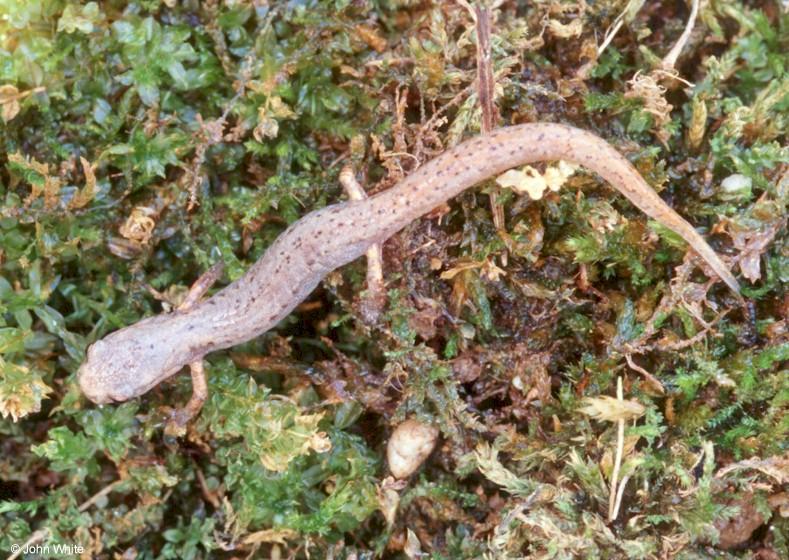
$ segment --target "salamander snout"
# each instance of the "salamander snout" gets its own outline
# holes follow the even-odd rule
[[[104,404],[124,401],[134,396],[128,387],[127,378],[123,371],[118,371],[117,362],[118,355],[111,352],[111,345],[100,339],[88,348],[86,359],[78,370],[77,377],[80,388],[85,395],[92,401],[98,404]]]
[[[127,401],[144,393],[179,370],[195,358],[189,345],[184,345],[176,334],[178,327],[173,325],[173,319],[177,320],[176,313],[148,318],[114,332],[88,347],[86,358],[77,373],[78,383],[83,393],[92,401],[98,404]]]

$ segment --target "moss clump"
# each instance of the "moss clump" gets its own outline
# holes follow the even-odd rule
[[[786,325],[789,74],[789,15],[779,2],[704,3],[678,60],[668,58],[691,12],[681,3],[500,3],[490,18],[492,97],[480,94],[474,17],[458,3],[314,1],[292,2],[0,0],[0,527],[0,550],[11,554],[13,544],[81,545],[90,557],[193,558],[250,556],[496,558],[789,556],[786,494],[789,385]],[[370,192],[385,189],[448,146],[481,130],[480,98],[504,124],[546,119],[594,130],[620,149],[668,202],[704,232],[744,279],[745,308],[721,286],[705,282],[682,244],[588,174],[578,173],[537,203],[488,183],[441,208],[442,221],[420,220],[385,245],[386,302],[377,322],[365,322],[363,261],[334,272],[294,314],[261,338],[208,358],[210,399],[183,439],[164,435],[168,412],[190,396],[188,377],[175,377],[134,402],[97,408],[80,395],[74,377],[87,345],[109,332],[167,308],[209,265],[224,261],[227,282],[241,276],[292,220],[343,197],[337,178],[342,162],[352,162]],[[405,486],[385,479],[385,444],[393,426],[411,415],[442,428],[442,447]],[[617,31],[599,52],[607,28]]]

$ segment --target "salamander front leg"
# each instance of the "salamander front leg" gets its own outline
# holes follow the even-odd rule
[[[200,411],[208,395],[207,383],[204,364],[202,359],[189,364],[193,388],[192,396],[186,405],[182,408],[175,410],[167,424],[165,431],[168,435],[181,436],[185,434],[187,425]],[[201,299],[215,282],[221,277],[224,265],[220,262],[214,265],[196,280],[190,289],[182,303],[177,307],[177,311],[187,311],[197,305]]]
[[[202,274],[194,283],[190,288],[184,300],[177,308],[180,311],[187,311],[195,306],[210,288],[221,276],[223,272],[223,263],[220,261],[212,266],[209,270]]]
[[[208,392],[204,363],[200,360],[189,364],[193,388],[193,392],[191,397],[187,404],[183,407],[174,411],[165,429],[166,434],[174,436],[181,436],[185,434],[187,425],[199,412],[207,398]]]

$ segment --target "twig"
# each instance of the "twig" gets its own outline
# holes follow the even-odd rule
[[[411,57],[396,57],[392,58],[382,58],[370,60],[364,64],[367,67],[374,67],[379,68],[385,65],[396,66],[415,63],[415,60]]]
[[[598,58],[604,51],[614,38],[623,24],[624,22],[624,16],[627,10],[627,5],[625,8],[616,19],[614,23],[613,28],[609,27],[607,31],[602,44],[598,48],[597,54]]]
[[[691,346],[704,339],[709,334],[711,330],[719,321],[729,313],[730,309],[724,310],[701,331],[695,335],[688,339],[670,343],[661,344],[660,342],[647,346],[648,349],[654,349],[664,351],[676,351],[684,349]]]
[[[472,90],[473,84],[470,84],[458,93],[448,102],[439,107],[435,112],[421,128],[428,129],[433,125],[433,123],[439,119],[443,113],[460,103]]]
[[[49,528],[43,528],[45,529],[40,529],[34,532],[23,545],[22,545],[13,553],[8,557],[8,560],[14,560],[17,558],[26,550],[31,546],[46,539],[50,536],[50,532]]]
[[[616,498],[614,508],[613,515],[611,519],[612,521],[616,519],[618,515],[623,495],[627,482],[629,481],[630,475],[628,474],[623,477],[616,494]]]
[[[8,560],[15,560],[26,550],[31,546],[47,539],[52,534],[48,526],[35,531],[19,549],[8,557]],[[85,511],[100,499],[108,494],[124,481],[119,479],[105,487],[77,507],[80,513]]]
[[[119,479],[105,487],[80,505],[78,508],[79,513],[86,511],[90,507],[96,503],[99,499],[105,496],[115,489],[119,485],[124,481],[121,479]]]
[[[236,84],[236,93],[226,104],[220,117],[211,121],[204,122],[200,114],[196,115],[200,127],[195,136],[201,139],[195,148],[195,154],[189,167],[185,168],[185,177],[189,194],[189,200],[187,206],[187,211],[191,212],[198,203],[197,190],[202,179],[200,170],[205,160],[206,153],[209,147],[218,143],[224,139],[224,128],[230,112],[239,100],[245,93],[247,85],[252,75],[252,56],[250,55],[242,63],[240,71],[240,78]]]
[[[676,80],[691,88],[695,87],[695,84],[683,78],[679,75],[675,69],[670,70],[660,69],[654,69],[649,73],[653,76],[663,79],[667,80],[671,79]]]
[[[625,357],[629,367],[644,377],[646,381],[662,395],[665,394],[665,390],[661,382],[653,375],[633,361],[632,357],[628,352]]]
[[[495,95],[495,82],[492,64],[490,36],[491,36],[491,20],[489,8],[477,5],[472,8],[466,4],[466,8],[470,11],[475,22],[477,40],[476,49],[477,73],[477,89],[482,118],[481,119],[481,128],[484,135],[489,134],[495,128],[498,117],[494,99]],[[499,230],[503,230],[505,226],[503,206],[497,201],[497,192],[493,191],[489,196],[494,225]]]
[[[219,498],[216,493],[210,490],[206,480],[204,474],[200,468],[196,466],[196,472],[198,480],[204,499],[210,503],[217,510],[221,507],[221,503]]]
[[[678,40],[669,52],[663,59],[661,65],[664,70],[669,70],[673,69],[679,56],[689,39],[694,27],[699,7],[699,0],[691,0],[691,12],[685,28]]]
[[[618,480],[624,448],[624,433],[625,423],[624,418],[617,419],[617,447],[616,454],[611,481],[611,488],[609,498],[609,514],[608,518],[609,522],[613,521],[616,517],[616,513],[618,509],[617,504],[617,494]],[[622,380],[621,376],[617,378],[617,399],[623,402],[623,391]]]
[[[477,64],[478,94],[482,118],[481,126],[483,134],[488,134],[495,128],[497,117],[497,111],[494,103],[495,85],[492,67],[491,46],[490,39],[491,27],[490,9],[478,6],[474,6],[477,41],[476,50]]]
[[[710,331],[730,310],[725,310],[708,323],[702,319],[700,320],[703,330],[689,339],[672,343],[660,344],[662,343],[647,344],[648,340],[658,332],[657,324],[674,311],[683,301],[683,288],[688,284],[690,276],[695,266],[693,253],[689,251],[685,256],[682,263],[676,267],[674,277],[671,281],[671,288],[663,297],[648,320],[642,333],[637,339],[628,342],[624,347],[619,349],[625,354],[642,354],[650,350],[678,350],[692,345],[703,339]],[[717,280],[712,278],[703,287],[705,295]],[[698,319],[695,313],[694,317]]]

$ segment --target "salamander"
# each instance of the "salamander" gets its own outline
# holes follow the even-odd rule
[[[601,138],[589,132],[563,124],[531,123],[501,128],[458,144],[415,170],[395,186],[366,199],[341,202],[307,214],[285,230],[243,276],[209,298],[181,310],[146,318],[112,333],[91,345],[77,375],[83,394],[96,403],[120,402],[139,396],[188,365],[202,377],[201,359],[207,354],[249,341],[272,328],[302,302],[328,273],[360,257],[373,244],[380,243],[415,220],[461,192],[512,167],[540,161],[563,160],[583,166],[599,174],[644,213],[680,235],[733,291],[740,293],[736,278],[702,236],[656,194],[624,156]]]

